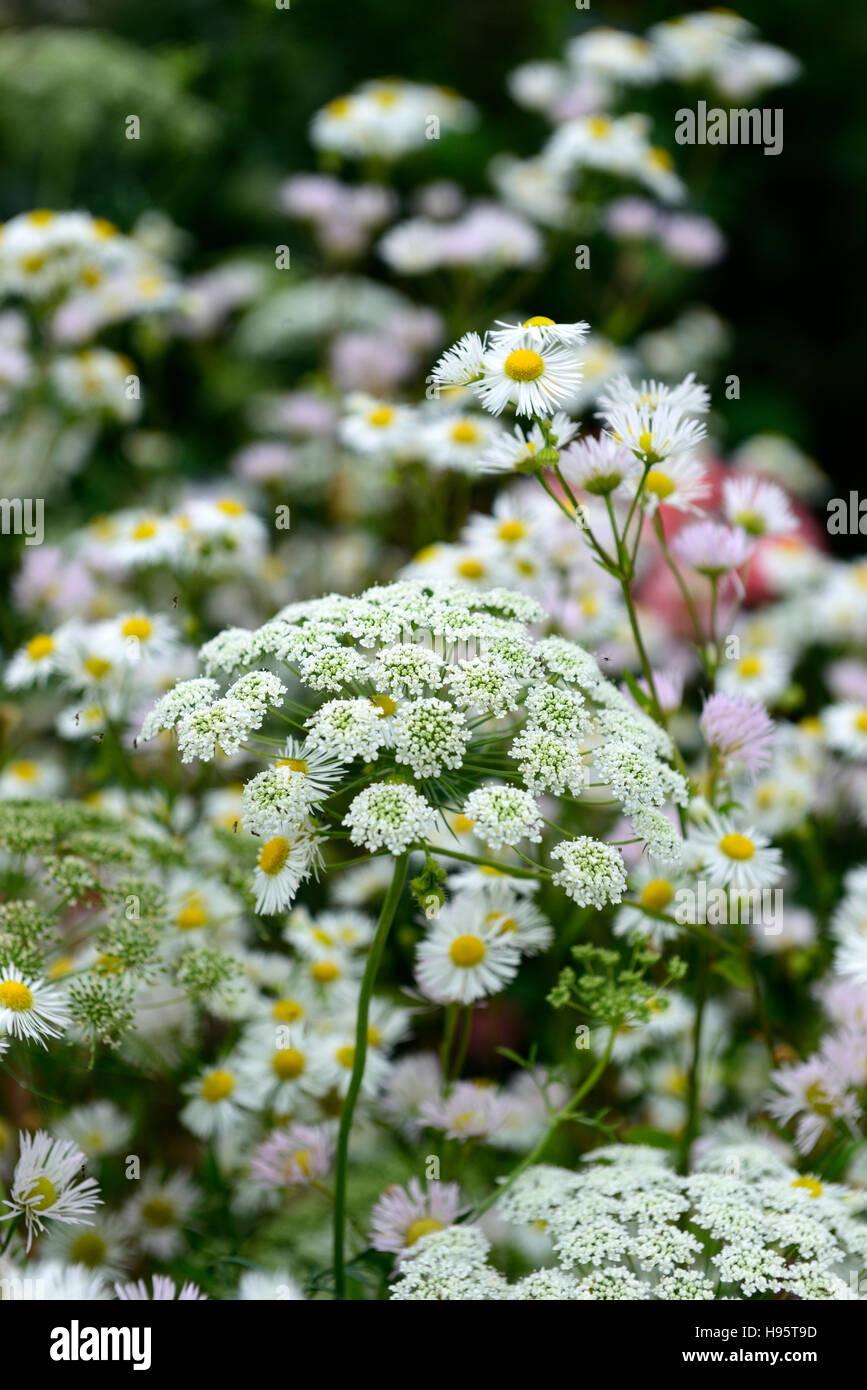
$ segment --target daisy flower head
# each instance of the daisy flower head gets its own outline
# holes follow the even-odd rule
[[[17,651],[7,665],[3,677],[3,682],[8,689],[14,690],[42,684],[56,671],[58,662],[57,641],[55,635],[43,632],[35,635]]]
[[[236,1128],[242,1116],[242,1109],[238,1097],[239,1072],[234,1062],[228,1061],[206,1069],[196,1078],[184,1086],[182,1091],[191,1098],[181,1113],[181,1121],[197,1136],[204,1139],[227,1136]]]
[[[322,865],[320,838],[307,822],[287,832],[270,836],[259,849],[254,872],[253,887],[256,894],[256,911],[266,916],[281,912],[292,903],[300,885],[313,874],[317,875]]]
[[[426,1125],[443,1131],[447,1137],[465,1141],[473,1139],[488,1139],[498,1131],[505,1121],[509,1107],[508,1101],[499,1094],[494,1086],[465,1080],[454,1086],[449,1093],[422,1106],[422,1117]]]
[[[536,472],[549,461],[556,462],[550,451],[567,445],[574,436],[578,427],[564,412],[557,411],[550,420],[547,440],[539,424],[534,423],[529,429],[515,423],[512,433],[501,432],[493,437],[488,447],[478,459],[479,472],[529,473]]]
[[[310,1125],[294,1124],[284,1129],[276,1130],[255,1149],[250,1164],[250,1174],[255,1183],[267,1189],[309,1185],[327,1175],[332,1162],[332,1144],[328,1128],[324,1125]]]
[[[672,388],[653,382],[643,382],[636,388],[627,377],[616,377],[599,397],[600,414],[614,440],[633,451],[645,464],[651,466],[695,448],[706,435],[706,426],[694,417],[708,410],[709,400],[707,390],[690,375],[679,386]]]
[[[468,332],[441,356],[434,368],[432,374],[433,382],[440,388],[452,389],[477,383],[483,376],[485,355],[483,342],[478,333]]]
[[[745,474],[727,478],[723,484],[723,506],[726,518],[732,525],[740,527],[751,536],[783,535],[796,531],[798,523],[786,494],[777,483],[758,477]]]
[[[179,1288],[175,1280],[165,1274],[154,1274],[149,1287],[144,1279],[123,1283],[115,1283],[114,1288],[117,1299],[121,1301],[206,1301],[207,1297],[194,1281],[187,1281]]]
[[[133,1132],[133,1121],[118,1107],[109,1100],[99,1100],[71,1109],[56,1126],[58,1137],[76,1143],[89,1158],[99,1158],[122,1151],[129,1142]]]
[[[512,345],[494,345],[485,350],[483,374],[476,389],[484,408],[498,416],[512,403],[517,415],[551,416],[577,391],[582,379],[582,366],[575,347],[563,345],[556,341],[544,341],[529,330]]]
[[[615,441],[610,435],[605,434],[600,437],[587,436],[572,444],[561,457],[561,467],[564,475],[570,483],[594,496],[607,496],[619,490],[624,491],[636,484],[641,474],[641,468],[633,452]]]
[[[495,923],[488,923],[480,912],[468,912],[465,905],[456,900],[446,905],[417,946],[415,974],[419,987],[426,996],[438,1003],[460,1002],[465,1005],[499,992],[514,978],[520,964],[520,955],[508,936],[498,931]]]
[[[687,844],[696,865],[696,872],[706,875],[712,885],[736,889],[762,889],[772,887],[783,876],[782,853],[778,848],[771,846],[768,838],[750,827],[739,827],[732,817],[710,814],[704,824],[690,831]]]
[[[619,903],[627,886],[626,869],[618,849],[592,837],[582,836],[570,841],[563,841],[551,851],[551,858],[561,861],[562,867],[553,874],[553,880],[579,907],[594,906],[599,910],[608,903]]]
[[[161,1260],[170,1260],[183,1249],[185,1241],[183,1225],[198,1203],[197,1191],[189,1176],[184,1170],[179,1169],[164,1177],[150,1171],[145,1174],[135,1195],[125,1204],[122,1214],[129,1234],[141,1250]]]
[[[559,323],[545,316],[534,316],[519,324],[514,325],[498,321],[494,330],[489,333],[489,340],[494,346],[511,350],[535,343],[541,345],[555,344],[572,348],[580,347],[586,339],[589,332],[589,324],[583,321],[575,323]]]
[[[867,759],[867,703],[855,701],[844,701],[824,708],[821,715],[825,739],[829,747],[848,759],[860,761]]]
[[[742,529],[711,520],[690,522],[679,531],[672,544],[673,551],[678,559],[708,578],[717,578],[740,568],[749,558],[752,552],[752,542]]]
[[[25,973],[11,962],[0,964],[0,1038],[4,1035],[30,1042],[36,1041],[47,1048],[47,1040],[61,1037],[70,1020],[68,1009],[60,989]]]
[[[51,1222],[91,1224],[89,1219],[100,1201],[96,1179],[81,1176],[86,1161],[83,1153],[73,1142],[58,1140],[41,1129],[33,1133],[20,1133],[19,1155],[10,1184],[10,1194],[4,1204],[10,1209],[1,1218],[5,1220],[23,1217],[27,1232],[27,1248],[29,1252],[34,1236],[41,1234],[46,1224]]]
[[[393,1184],[388,1187],[372,1210],[370,1219],[371,1231],[370,1240],[374,1249],[398,1254],[411,1247],[422,1237],[451,1225],[459,1211],[460,1193],[458,1184],[435,1181],[426,1192],[417,1178],[411,1178],[406,1188]]]
[[[743,696],[716,693],[706,700],[700,720],[701,732],[709,748],[716,751],[725,759],[735,764],[741,764],[753,776],[770,763],[775,726],[763,706]]]

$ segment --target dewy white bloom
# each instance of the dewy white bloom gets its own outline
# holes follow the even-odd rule
[[[626,871],[619,850],[591,837],[583,836],[571,841],[563,841],[551,851],[551,858],[561,860],[563,867],[554,873],[553,882],[564,889],[567,895],[580,906],[594,906],[600,909],[608,903],[619,903],[627,885]]]
[[[421,696],[426,686],[434,688],[440,684],[443,661],[439,655],[428,647],[401,643],[381,650],[370,674],[377,689],[396,698],[403,696]]]
[[[695,828],[689,833],[687,845],[699,873],[706,875],[711,884],[736,889],[763,889],[773,886],[783,876],[782,855],[778,848],[771,847],[768,838],[751,828],[739,828],[731,817],[710,814],[705,825]]]
[[[460,901],[454,901],[445,907],[416,948],[416,981],[426,996],[440,1003],[459,1002],[465,1004],[499,992],[514,978],[520,964],[520,954],[508,936],[498,931],[494,925],[486,924],[480,914],[469,916]]]
[[[587,733],[592,723],[592,717],[582,693],[551,685],[538,685],[529,692],[525,702],[528,715],[528,724],[545,731],[561,740],[577,740]]]
[[[514,845],[524,838],[536,843],[541,842],[543,821],[533,797],[525,790],[510,786],[490,786],[472,791],[465,804],[464,814],[473,824],[474,831],[493,850],[499,849],[505,844]]]
[[[448,671],[445,680],[449,695],[460,709],[484,712],[495,718],[500,718],[517,709],[520,687],[519,682],[500,666],[476,658],[471,660],[462,660]]]
[[[424,797],[411,786],[398,783],[380,783],[364,789],[353,800],[343,822],[350,830],[352,843],[368,848],[372,853],[384,846],[397,856],[414,843],[424,839],[430,830],[433,818],[433,810]]]
[[[539,727],[527,726],[511,744],[510,755],[516,761],[527,787],[534,793],[549,791],[559,795],[567,790],[576,797],[587,782],[587,773],[579,746],[563,740]]]
[[[270,707],[279,707],[286,693],[286,687],[277,675],[267,671],[251,671],[238,678],[226,691],[226,698],[236,700],[249,707],[252,712],[263,714]]]
[[[70,1021],[68,1011],[59,989],[27,975],[10,962],[0,966],[0,1038],[5,1034],[30,1042],[37,1041],[47,1048],[46,1038],[59,1038]]]
[[[485,350],[483,375],[476,390],[484,407],[495,415],[500,415],[511,403],[519,415],[550,416],[561,407],[578,388],[582,379],[581,363],[573,348],[537,340],[529,331],[515,346],[495,346]]]
[[[32,1134],[20,1133],[20,1154],[11,1179],[10,1194],[4,1203],[10,1209],[1,1219],[7,1220],[23,1216],[26,1225],[28,1251],[34,1236],[42,1232],[47,1221],[89,1224],[88,1218],[99,1203],[98,1186],[94,1179],[80,1177],[86,1161],[82,1151],[72,1142],[57,1140],[42,1129]]]

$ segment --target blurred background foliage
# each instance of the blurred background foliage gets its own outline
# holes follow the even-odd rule
[[[501,150],[527,155],[538,151],[548,129],[543,120],[514,105],[506,90],[506,75],[522,61],[561,56],[564,40],[597,22],[639,29],[697,6],[667,0],[601,0],[588,11],[577,11],[571,0],[439,0],[436,5],[408,6],[405,0],[291,0],[291,9],[278,9],[273,0],[9,0],[0,6],[0,149],[4,170],[1,216],[33,206],[86,207],[125,226],[156,206],[190,235],[186,269],[198,271],[237,248],[265,253],[300,230],[275,208],[274,189],[280,178],[318,165],[307,138],[308,117],[325,101],[370,76],[392,74],[454,86],[481,108],[482,122],[471,136],[446,139],[399,165],[394,180],[402,192],[442,174],[455,178],[472,194],[490,193],[485,166]],[[738,7],[768,41],[790,50],[805,63],[801,79],[763,99],[784,109],[784,151],[772,158],[756,147],[674,147],[675,109],[690,98],[671,87],[636,93],[635,106],[655,113],[657,138],[674,149],[698,210],[714,216],[730,239],[727,258],[699,278],[698,294],[733,324],[735,335],[727,367],[741,379],[741,400],[726,410],[730,445],[761,429],[783,430],[817,458],[834,479],[846,483],[852,446],[828,447],[833,422],[849,420],[861,395],[865,305],[862,249],[867,199],[863,170],[867,141],[867,106],[861,96],[867,55],[867,6],[860,0],[830,6],[816,0],[744,0]],[[250,383],[239,361],[236,374],[212,373],[199,416],[203,438],[226,449],[221,395],[239,405]],[[546,277],[558,318],[582,317],[582,282],[567,244]],[[181,371],[172,388],[179,413],[189,413],[194,386]],[[141,140],[126,140],[123,120],[131,113],[141,117]],[[384,277],[384,268],[372,257],[367,272]]]

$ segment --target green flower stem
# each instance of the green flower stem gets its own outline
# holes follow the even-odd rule
[[[538,879],[544,881],[552,876],[549,871],[544,870],[540,867],[538,871],[525,869],[492,861],[487,859],[439,846],[431,846],[426,844],[421,847],[425,849],[432,855],[451,858],[491,868],[499,872],[512,877]]]
[[[680,1169],[685,1174],[688,1170],[690,1149],[700,1130],[700,1075],[702,1023],[709,990],[709,959],[703,952],[699,961],[695,1005],[696,1010],[693,1031],[692,1057],[688,1079],[687,1100],[687,1118],[684,1130]]]
[[[335,1298],[343,1300],[346,1296],[346,1285],[344,1247],[346,1216],[346,1195],[349,1141],[354,1109],[362,1082],[366,1059],[369,1009],[372,992],[385,944],[405,882],[409,857],[408,851],[396,858],[391,884],[381,910],[374,939],[370,948],[359,994],[352,1075],[340,1118],[336,1158],[334,1202],[334,1278]]]
[[[540,1159],[559,1125],[573,1117],[575,1109],[596,1084],[607,1066],[617,1031],[617,1025],[611,1027],[605,1050],[596,1064],[586,1078],[563,1108],[554,1115],[547,1130],[535,1147],[515,1166],[504,1181],[494,1188],[487,1198],[475,1207],[470,1216],[475,1220],[491,1207],[514,1183],[521,1174]]]

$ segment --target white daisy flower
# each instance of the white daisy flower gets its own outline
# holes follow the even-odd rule
[[[68,1009],[58,988],[25,974],[16,966],[9,962],[0,966],[0,1037],[4,1034],[30,1042],[37,1041],[47,1048],[46,1039],[60,1038],[70,1020]]]
[[[465,386],[480,380],[484,369],[484,347],[481,339],[477,333],[471,332],[466,334],[452,347],[443,354],[433,369],[432,376],[435,383],[442,387],[449,388]]]
[[[776,484],[761,478],[748,475],[736,475],[725,480],[723,484],[723,506],[725,514],[730,523],[741,527],[751,536],[782,535],[796,530],[798,524],[786,493]]]
[[[183,1225],[197,1204],[197,1191],[186,1171],[179,1169],[164,1177],[146,1171],[134,1196],[124,1206],[122,1214],[126,1227],[143,1251],[161,1260],[170,1260],[184,1248]]]
[[[24,1217],[27,1233],[28,1252],[34,1236],[40,1234],[49,1222],[90,1224],[89,1218],[100,1201],[98,1185],[94,1179],[80,1177],[86,1161],[82,1151],[73,1143],[56,1139],[42,1129],[32,1133],[21,1133],[19,1157],[11,1179],[9,1196],[4,1203],[10,1210],[2,1215],[2,1221]]]
[[[582,379],[581,364],[572,348],[540,341],[528,333],[522,342],[512,347],[496,346],[486,350],[484,360],[484,373],[476,389],[483,406],[494,415],[500,415],[511,402],[518,415],[552,416],[578,388]]]
[[[706,875],[711,884],[736,889],[761,889],[773,886],[783,876],[782,855],[779,849],[771,846],[768,838],[750,827],[740,828],[731,817],[710,814],[705,824],[690,831],[687,841],[687,846],[698,873]]]
[[[242,1091],[243,1101],[239,1097],[240,1071],[236,1059],[224,1059],[220,1064],[206,1069],[199,1076],[182,1087],[182,1091],[191,1098],[180,1114],[181,1122],[200,1138],[228,1137],[236,1130],[243,1116],[242,1106],[246,1108],[255,1104],[247,1091]]]
[[[262,915],[271,915],[281,912],[293,901],[299,886],[313,873],[318,873],[322,863],[319,837],[302,827],[299,831],[293,828],[292,839],[281,833],[267,840],[260,849],[254,873],[253,887],[256,894],[256,912]]]
[[[38,633],[17,651],[6,667],[2,681],[9,690],[25,688],[37,684],[43,684],[57,669],[58,657],[56,636],[48,633]]]
[[[109,1100],[99,1100],[71,1109],[56,1126],[58,1137],[74,1142],[90,1159],[123,1152],[133,1133],[133,1122],[122,1110]]]
[[[478,461],[479,472],[502,472],[519,473],[536,471],[540,466],[539,456],[548,445],[539,425],[534,423],[529,429],[515,423],[512,433],[503,432],[495,436]],[[551,417],[549,433],[552,441],[558,449],[564,448],[575,436],[578,427],[564,412],[558,411]]]
[[[496,328],[489,333],[490,342],[498,348],[505,348],[509,351],[529,345],[550,345],[555,344],[575,349],[582,345],[589,332],[589,324],[583,321],[575,323],[558,323],[544,315],[528,318],[523,324],[514,325],[497,321]]]
[[[498,993],[515,977],[520,961],[520,955],[508,934],[504,934],[493,925],[486,926],[480,914],[474,921],[468,921],[466,912],[460,903],[452,902],[444,908],[416,949],[415,977],[419,987],[426,996],[440,1004],[459,1002],[466,1005],[478,999]]]
[[[782,695],[789,685],[792,668],[792,657],[783,651],[766,648],[762,650],[746,650],[736,659],[723,664],[718,674],[718,689],[725,694],[742,694],[761,704],[772,704]]]
[[[835,751],[853,760],[867,759],[867,706],[854,701],[845,701],[825,708],[822,712],[821,717],[828,746]]]
[[[0,799],[24,800],[39,799],[46,799],[59,793],[64,785],[63,773],[56,764],[46,759],[36,757],[15,759],[6,764],[0,776]]]
[[[299,1024],[258,1027],[248,1032],[237,1054],[238,1081],[257,1108],[267,1107],[281,1115],[292,1115],[303,1096],[322,1097],[329,1091],[332,1081],[328,1066],[324,1064],[315,1047],[315,1035]]]

